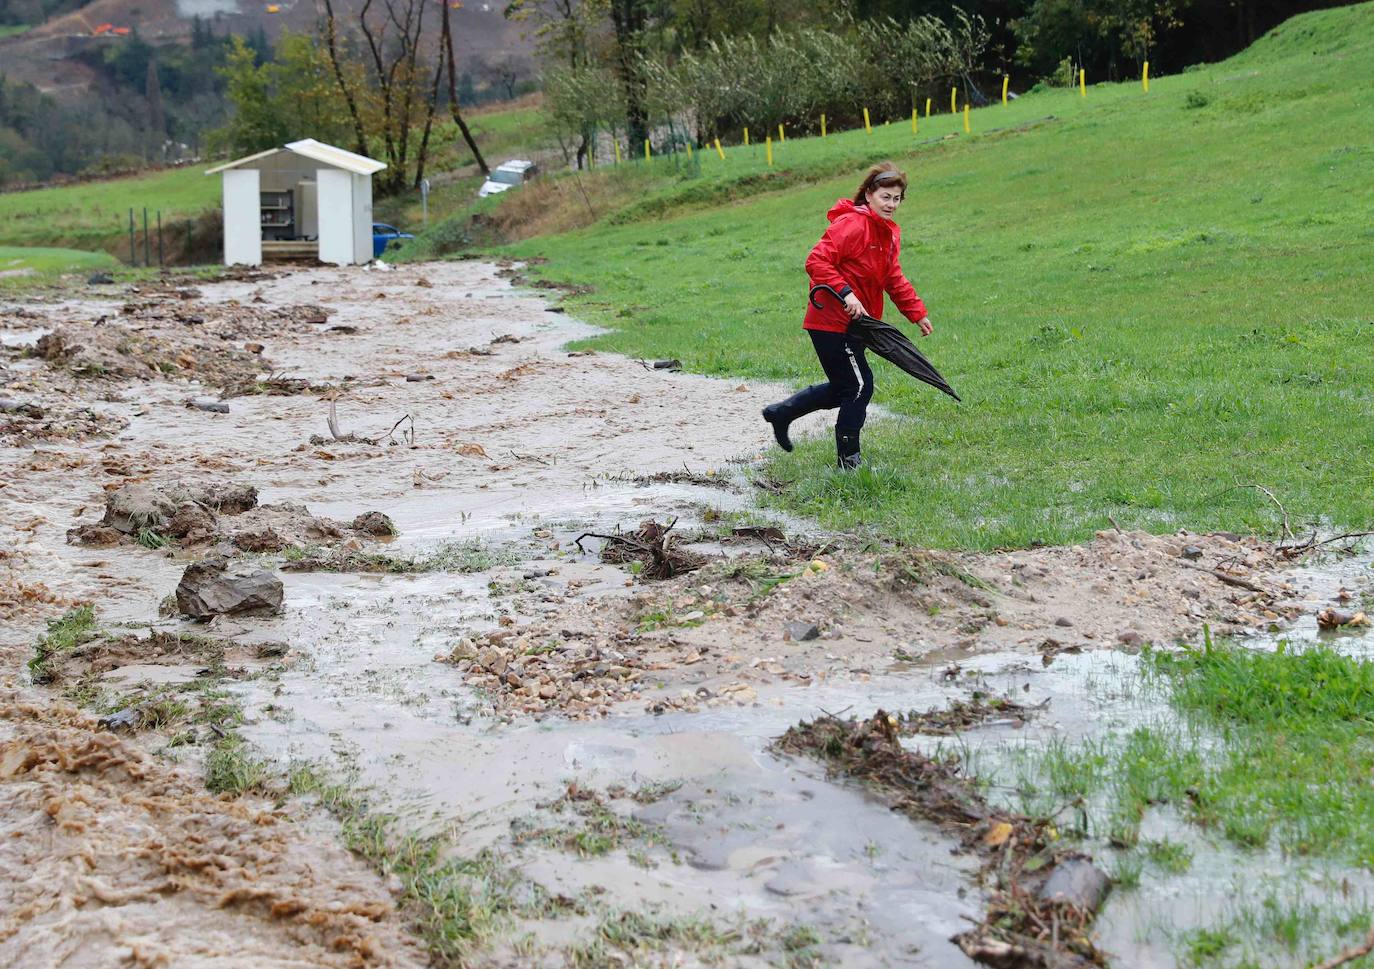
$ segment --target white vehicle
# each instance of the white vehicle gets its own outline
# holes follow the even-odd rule
[[[488,177],[479,190],[479,197],[483,198],[506,191],[531,179],[538,174],[538,169],[534,162],[527,160],[512,160],[504,163],[491,171]]]

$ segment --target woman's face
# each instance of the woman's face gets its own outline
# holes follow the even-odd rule
[[[904,194],[902,188],[895,186],[891,187],[881,186],[866,192],[866,198],[871,209],[886,219],[891,220],[903,199]]]

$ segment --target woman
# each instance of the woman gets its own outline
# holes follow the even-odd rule
[[[827,381],[807,388],[780,403],[764,408],[763,417],[771,424],[778,443],[786,451],[794,449],[787,433],[791,422],[816,410],[838,408],[835,432],[838,466],[848,471],[860,466],[860,433],[873,392],[873,379],[860,339],[847,335],[848,321],[865,314],[881,320],[885,291],[900,312],[919,327],[923,336],[931,334],[932,326],[923,303],[903,273],[899,261],[900,229],[892,219],[904,196],[908,178],[889,161],[872,166],[852,199],[840,199],[827,213],[831,223],[804,263],[812,285],[826,284],[843,296],[843,305],[822,297],[822,309],[809,304],[803,324],[811,339]]]

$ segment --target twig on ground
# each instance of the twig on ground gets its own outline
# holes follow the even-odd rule
[[[1313,966],[1312,969],[1335,969],[1356,959],[1374,952],[1374,930],[1372,930],[1363,942],[1348,948],[1330,959]]]
[[[1231,491],[1253,489],[1265,495],[1280,511],[1282,518],[1281,540],[1293,538],[1294,534],[1291,529],[1288,515],[1284,506],[1269,488],[1256,483],[1249,483],[1245,484],[1238,484],[1209,496],[1205,501],[1210,501]]]

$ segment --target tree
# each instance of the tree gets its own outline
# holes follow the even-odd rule
[[[614,31],[615,45],[614,63],[621,83],[626,115],[627,136],[631,146],[638,146],[648,139],[648,117],[645,105],[645,92],[646,80],[642,70],[649,11],[649,0],[609,0],[610,16]]]
[[[156,59],[149,59],[145,87],[145,96],[148,103],[148,112],[149,127],[154,145],[160,147],[166,135],[166,122],[162,100],[161,85],[159,80]]]

